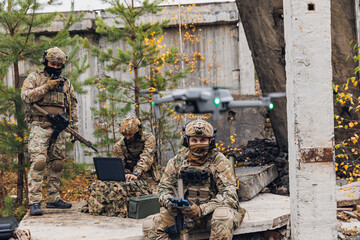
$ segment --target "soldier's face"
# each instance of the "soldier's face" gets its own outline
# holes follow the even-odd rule
[[[48,66],[54,68],[58,69],[62,68],[62,64],[52,62],[48,62]]]
[[[206,137],[190,137],[189,140],[189,146],[194,145],[201,144],[205,145],[209,145],[210,141],[210,139]]]

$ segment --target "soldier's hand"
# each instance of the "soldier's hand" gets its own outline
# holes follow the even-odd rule
[[[194,219],[200,217],[201,217],[201,210],[199,206],[191,201],[190,199],[189,201],[191,205],[192,206],[183,209],[182,212],[185,215],[192,219]]]
[[[138,177],[136,175],[130,174],[125,174],[126,181],[127,180],[136,180]]]
[[[51,77],[50,77],[47,82],[46,85],[47,89],[49,90],[53,90],[57,88],[61,80],[62,79],[51,80]]]
[[[171,207],[171,203],[168,199],[165,207],[170,213],[175,215],[176,214],[178,213],[178,209]]]

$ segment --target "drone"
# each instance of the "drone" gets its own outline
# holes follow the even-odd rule
[[[214,87],[195,87],[197,88],[179,89],[167,92],[167,95],[162,97],[158,92],[153,95],[153,100],[152,105],[154,106],[156,118],[161,118],[160,111],[160,104],[170,102],[184,102],[175,106],[175,111],[178,113],[193,113],[198,114],[209,113],[213,113],[213,119],[215,120],[219,119],[219,115],[221,112],[225,112],[232,108],[262,107],[267,107],[271,110],[274,106],[270,99],[277,98],[286,97],[286,93],[282,92],[268,93],[263,95],[261,100],[234,100],[229,90],[224,88]]]

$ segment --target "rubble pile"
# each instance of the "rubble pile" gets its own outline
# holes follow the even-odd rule
[[[285,195],[289,195],[289,173],[288,154],[282,151],[277,145],[275,141],[268,139],[262,139],[256,138],[253,140],[248,142],[247,145],[236,148],[231,148],[226,150],[225,154],[228,155],[232,153],[236,155],[236,167],[251,167],[269,165],[274,163],[277,168],[279,176],[271,183],[267,186],[270,192],[276,194]]]

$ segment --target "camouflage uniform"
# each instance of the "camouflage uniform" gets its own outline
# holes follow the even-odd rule
[[[61,132],[57,138],[55,143],[50,144],[50,137],[53,132],[52,124],[48,120],[46,116],[44,116],[34,108],[32,106],[33,102],[37,104],[53,115],[61,113],[71,120],[71,126],[77,129],[78,122],[77,107],[77,102],[73,86],[69,80],[60,76],[64,81],[64,85],[61,92],[48,89],[46,83],[51,77],[46,71],[37,71],[31,73],[24,81],[21,91],[21,97],[26,105],[26,113],[25,120],[30,124],[30,130],[28,150],[29,150],[31,166],[28,175],[29,200],[30,204],[39,203],[42,199],[41,191],[44,171],[46,167],[48,172],[47,195],[47,202],[52,203],[60,199],[60,180],[62,168],[62,159],[64,159],[66,151],[65,144],[65,131]],[[65,65],[65,56],[58,58],[52,58],[53,50],[63,52],[56,48],[48,50],[47,60],[54,62],[59,62]]]
[[[133,197],[147,195],[151,193],[156,194],[156,187],[157,183],[151,179],[151,175],[150,173],[153,168],[155,145],[155,138],[150,132],[142,132],[141,127],[139,129],[140,121],[136,118],[127,118],[122,123],[120,129],[121,133],[125,135],[133,135],[139,133],[139,138],[127,143],[124,136],[115,144],[112,155],[114,157],[119,157],[123,159],[123,163],[125,170],[125,174],[130,174],[137,172],[138,179],[124,182],[104,181],[96,180],[89,188],[90,195],[85,206],[83,206],[82,211],[95,215],[100,215],[126,217],[128,213],[127,208],[129,197]],[[131,126],[135,124],[135,128]]]
[[[113,157],[120,157],[123,159],[123,163],[125,167],[125,172],[128,173],[138,172],[139,176],[143,179],[147,179],[149,176],[149,172],[152,168],[154,162],[155,140],[154,135],[148,132],[144,132],[141,136],[140,140],[128,143],[126,147],[125,141],[123,136],[115,145],[113,151]]]
[[[236,181],[232,171],[230,161],[221,153],[211,150],[208,151],[205,156],[205,161],[198,165],[192,164],[189,158],[190,152],[188,147],[185,147],[173,158],[168,163],[159,185],[159,198],[161,205],[165,207],[168,211],[153,215],[147,218],[143,225],[143,230],[145,239],[170,239],[166,229],[175,224],[175,217],[171,210],[169,212],[170,204],[168,197],[178,196],[177,189],[177,181],[180,177],[181,170],[193,170],[207,172],[207,177],[196,183],[191,183],[184,181],[184,198],[199,206],[201,216],[192,219],[192,224],[187,226],[188,229],[205,228],[211,231],[210,239],[232,239],[234,230],[241,224],[246,211],[240,207],[236,190]]]

